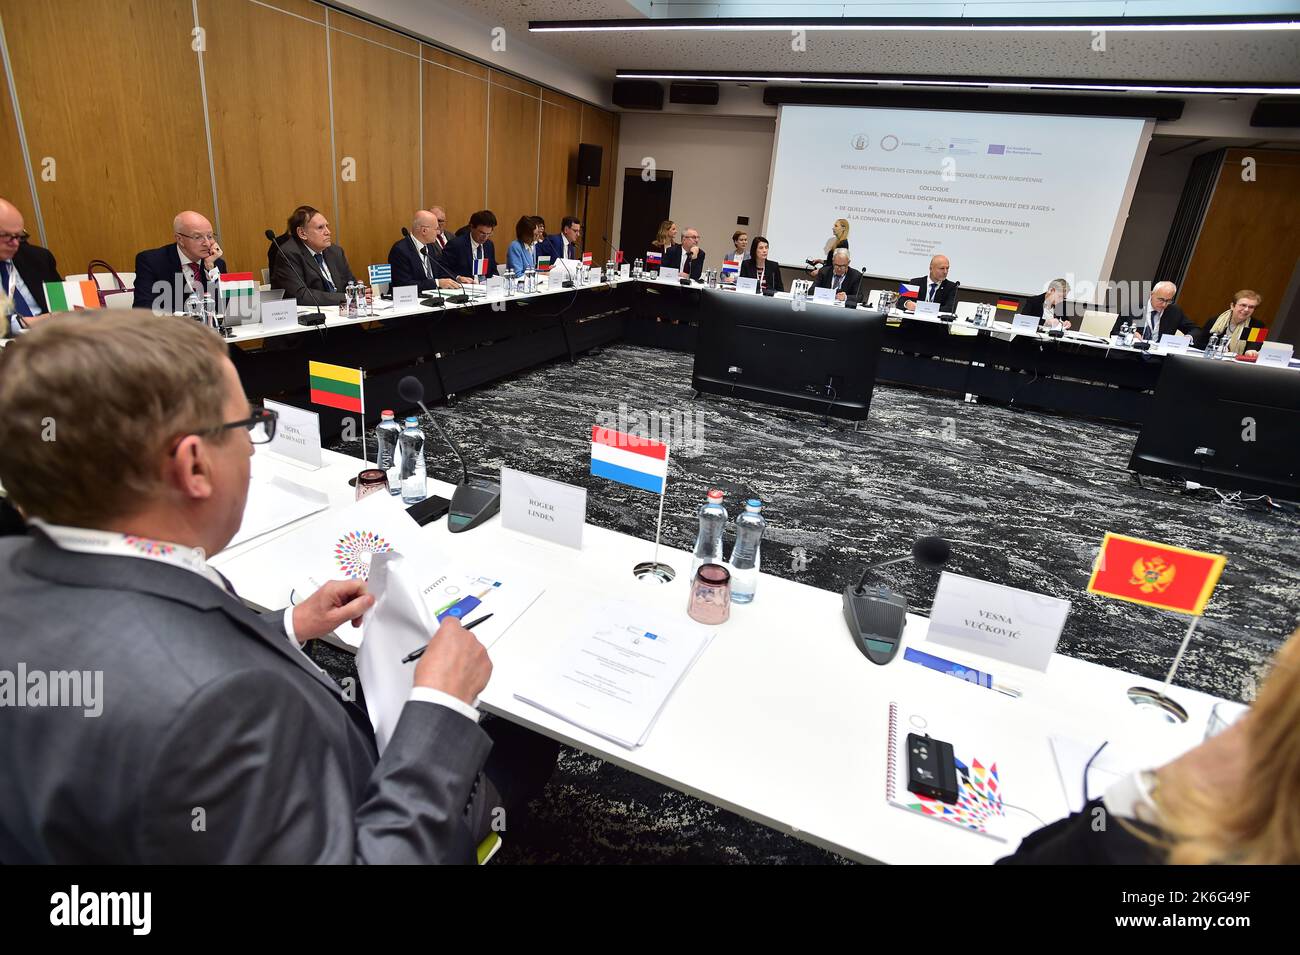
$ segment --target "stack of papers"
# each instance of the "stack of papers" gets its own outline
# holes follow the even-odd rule
[[[711,642],[715,631],[684,618],[669,617],[632,603],[608,603],[591,608],[578,619],[571,636],[554,659],[522,685],[514,697],[630,750],[643,744],[676,687]]]

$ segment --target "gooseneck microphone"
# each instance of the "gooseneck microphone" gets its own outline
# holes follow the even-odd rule
[[[398,392],[403,401],[419,406],[439,435],[455,454],[462,468],[462,481],[455,487],[448,514],[448,530],[452,533],[459,533],[476,527],[499,511],[501,491],[499,482],[479,476],[470,476],[465,458],[455,441],[443,429],[424,404],[424,386],[416,376],[405,376],[398,382]]]
[[[300,261],[296,269],[303,281],[304,290],[311,295],[316,311],[298,316],[298,323],[310,326],[318,326],[324,324],[327,317],[320,311],[321,305],[314,289],[310,287],[306,274]],[[264,234],[276,248],[279,255],[287,261],[291,261],[286,254],[273,229],[267,228]]]
[[[908,607],[906,599],[883,585],[868,587],[866,581],[872,570],[911,559],[923,566],[937,568],[947,561],[951,549],[947,540],[929,535],[915,541],[910,555],[870,564],[864,570],[856,585],[847,586],[843,593],[843,609],[845,620],[856,647],[872,662],[881,665],[887,664],[894,658],[900,645]]]

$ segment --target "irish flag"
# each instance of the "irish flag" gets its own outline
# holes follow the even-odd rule
[[[253,273],[247,272],[243,273],[230,273],[219,275],[219,290],[223,300],[235,299],[250,302],[256,289]]]
[[[648,251],[646,254],[646,265],[649,266],[658,267],[661,265],[662,253],[655,251]]]
[[[49,312],[69,311],[87,309],[97,309],[101,307],[97,283],[90,280],[80,281],[46,282],[44,286]]]
[[[903,283],[899,285],[898,294],[900,299],[917,299],[918,295],[918,286]]]
[[[309,361],[310,402],[342,410],[364,414],[364,407],[362,387],[362,370],[314,361]]]
[[[668,464],[668,445],[634,434],[626,433],[594,425],[592,429],[592,447],[591,470],[592,475],[655,493],[663,494],[666,483]]]
[[[1014,313],[1018,311],[1020,305],[1019,300],[999,298],[996,302],[996,308],[999,310],[1006,310]]]

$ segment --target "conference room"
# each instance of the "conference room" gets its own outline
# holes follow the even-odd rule
[[[0,862],[20,864],[316,863],[905,865],[1295,863],[1300,685],[1300,15],[1280,4],[1161,3],[1125,17],[1104,3],[835,5],[471,0],[0,0],[0,125],[9,144],[0,174]],[[97,25],[74,70],[50,64],[91,22]]]

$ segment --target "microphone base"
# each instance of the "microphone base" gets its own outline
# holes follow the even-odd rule
[[[300,315],[297,320],[298,324],[311,327],[324,325],[326,321],[326,317],[322,312],[317,312]]]
[[[465,304],[469,302],[470,298],[468,294],[460,293],[448,296],[444,300],[445,302],[453,304]]]
[[[467,482],[457,485],[451,500],[448,517],[448,532],[459,533],[470,530],[480,525],[500,511],[501,487],[499,482],[483,477],[471,476]]]
[[[908,606],[906,598],[883,587],[864,588],[860,591],[850,584],[843,592],[843,609],[844,617],[855,646],[871,662],[882,666],[891,662],[901,645]]]

